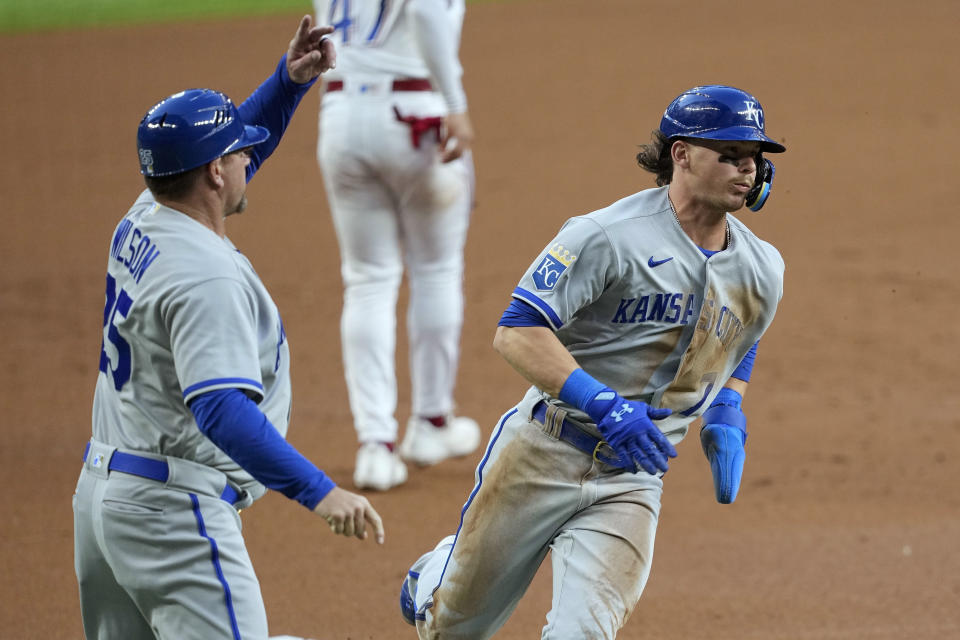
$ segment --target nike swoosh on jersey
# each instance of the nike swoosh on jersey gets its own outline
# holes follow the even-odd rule
[[[648,261],[648,267],[652,268],[656,267],[672,260],[673,260],[673,256],[667,258],[662,260],[654,260],[654,256],[651,256]]]

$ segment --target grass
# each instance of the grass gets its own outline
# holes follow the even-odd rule
[[[310,14],[313,10],[310,0],[0,0],[0,33],[84,28],[89,27],[146,23],[173,22],[181,20],[276,14],[299,10]]]
[[[298,11],[313,14],[312,0],[0,0],[0,34],[33,31],[57,30],[120,25],[171,22],[186,20],[224,18],[228,17],[273,15]],[[468,3],[491,2],[497,0],[467,0]]]

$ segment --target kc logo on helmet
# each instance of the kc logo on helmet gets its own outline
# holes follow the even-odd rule
[[[757,103],[752,101],[744,101],[745,105],[745,109],[739,113],[744,116],[748,121],[752,120],[756,123],[758,128],[762,130],[764,128],[763,115],[763,111],[757,107]]]
[[[543,291],[553,290],[560,277],[573,262],[577,259],[577,255],[572,255],[569,250],[565,249],[561,244],[557,243],[550,248],[547,254],[533,272],[532,276],[537,289]]]

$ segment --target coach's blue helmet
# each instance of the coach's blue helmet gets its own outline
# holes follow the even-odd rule
[[[698,139],[760,141],[762,151],[776,153],[785,152],[785,146],[768,137],[765,132],[764,113],[759,101],[749,93],[733,87],[722,85],[708,85],[691,88],[673,100],[665,111],[660,124],[660,132],[668,138],[684,137]]]
[[[220,92],[208,89],[190,89],[172,95],[160,101],[147,112],[138,127],[137,142],[141,171],[144,176],[158,177],[177,174],[200,166],[233,151],[258,144],[269,138],[269,131],[265,127],[247,125],[241,120],[238,110],[229,97]]]

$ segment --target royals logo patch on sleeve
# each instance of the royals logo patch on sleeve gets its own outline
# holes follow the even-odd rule
[[[559,279],[569,266],[577,259],[577,255],[572,255],[569,250],[565,249],[561,244],[557,243],[550,248],[547,254],[533,272],[532,276],[537,289],[543,291],[553,290]]]

